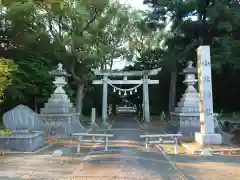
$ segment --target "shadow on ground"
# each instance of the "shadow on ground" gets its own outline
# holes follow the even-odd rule
[[[201,156],[179,155],[171,155],[170,158],[178,167],[183,173],[187,174],[190,178],[191,179],[202,180],[206,179],[217,180],[221,180],[232,179],[236,180],[240,179],[240,173],[239,169],[240,165],[240,157],[234,156],[223,156],[219,155],[207,156]]]

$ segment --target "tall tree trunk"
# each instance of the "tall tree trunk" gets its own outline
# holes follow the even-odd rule
[[[77,87],[76,100],[76,112],[80,114],[79,117],[80,119],[82,116],[83,103],[84,95],[84,85],[79,83]]]
[[[38,112],[37,101],[36,96],[33,97],[34,105],[35,112]]]
[[[111,59],[110,65],[110,69],[109,69],[111,72],[113,65],[113,59]]]
[[[169,114],[170,116],[170,112],[174,112],[176,99],[176,88],[177,78],[177,74],[176,70],[172,72],[171,73],[170,80],[170,84],[169,99]]]

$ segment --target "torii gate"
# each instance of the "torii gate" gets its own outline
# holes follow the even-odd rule
[[[143,85],[143,118],[146,123],[150,123],[150,118],[149,101],[149,97],[148,84],[159,84],[159,80],[152,80],[148,79],[148,75],[149,76],[157,75],[160,70],[161,72],[161,68],[157,69],[140,71],[125,71],[127,72],[121,71],[116,72],[112,71],[103,71],[95,69],[91,69],[97,77],[98,76],[103,76],[103,79],[99,80],[93,80],[92,84],[103,84],[103,88],[102,109],[102,116],[103,124],[107,124],[108,117],[107,112],[107,103],[108,85],[110,85],[116,89],[120,91],[124,91],[126,96],[126,91],[130,91],[130,95],[134,89],[136,93],[136,88],[142,85]],[[136,87],[128,89],[121,89],[114,86],[114,84],[120,84],[118,85],[127,84],[137,85]],[[130,76],[142,76],[143,78],[144,79],[136,80],[128,80],[127,77]],[[108,78],[112,76],[123,76],[123,80],[112,80]]]

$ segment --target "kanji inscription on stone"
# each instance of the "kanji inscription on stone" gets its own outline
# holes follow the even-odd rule
[[[208,124],[213,122],[213,109],[212,90],[212,85],[211,66],[210,51],[210,47],[208,46],[200,46],[197,51],[197,59],[198,79],[198,83],[200,99],[200,125],[201,133],[213,133],[211,128],[209,128],[213,125]]]

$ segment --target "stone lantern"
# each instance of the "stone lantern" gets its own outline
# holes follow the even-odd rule
[[[71,76],[63,69],[63,65],[59,62],[57,69],[50,72],[50,74],[55,76],[55,80],[53,82],[56,88],[51,96],[48,101],[45,105],[44,108],[41,108],[40,113],[41,116],[46,125],[48,130],[47,133],[48,136],[69,136],[73,133],[75,133],[85,131],[81,124],[79,120],[79,113],[76,113],[72,103],[71,104],[70,100],[63,87],[67,84],[66,79],[66,77]]]
[[[172,121],[176,122],[177,126],[180,128],[177,130],[183,134],[183,139],[192,140],[194,139],[194,133],[200,131],[200,127],[199,114],[200,113],[199,109],[199,105],[200,101],[198,92],[197,91],[194,86],[196,85],[197,81],[196,76],[197,72],[196,68],[193,67],[193,62],[189,60],[187,68],[183,70],[181,74],[185,75],[185,79],[183,82],[187,87],[184,94],[183,93],[182,97],[178,103],[176,109],[175,107],[175,112],[171,112],[170,114],[171,118]]]
[[[196,84],[198,80],[196,79],[197,70],[194,66],[193,68],[193,62],[189,60],[187,68],[183,70],[182,75],[185,75],[185,79],[183,82],[187,87],[179,102],[177,103],[177,107],[175,107],[175,111],[170,113],[171,121],[177,126],[178,132],[182,133],[183,137],[183,140],[194,140],[195,132],[200,132],[200,107],[199,109],[200,101],[199,94],[195,87]],[[215,113],[214,115],[216,119],[217,114]]]

